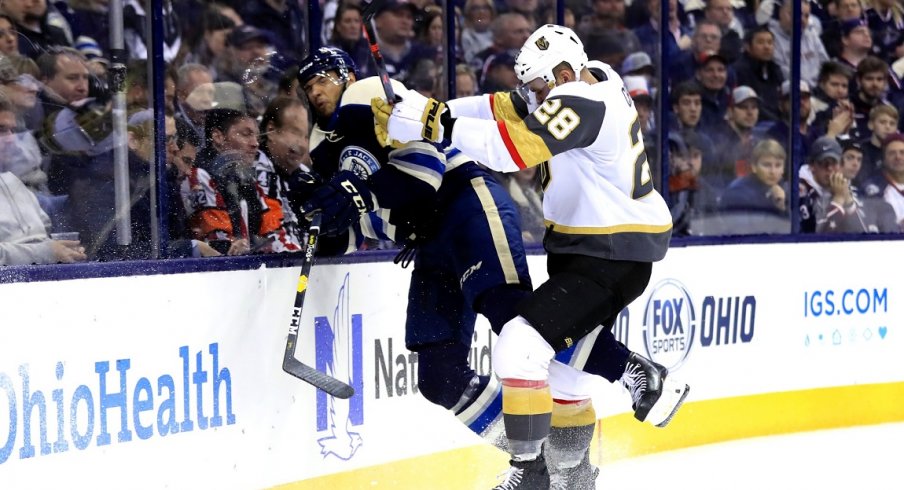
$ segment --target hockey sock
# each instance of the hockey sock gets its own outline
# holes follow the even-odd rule
[[[538,381],[507,378],[502,380],[503,408],[503,418],[510,451],[514,461],[524,461],[536,459],[541,453],[542,444],[549,434],[550,430],[553,401],[547,380]]]
[[[548,460],[550,467],[559,468],[572,468],[578,465],[583,459],[590,446],[596,421],[596,415],[590,399],[582,400],[554,400],[552,415],[552,425],[548,445]]]
[[[624,373],[627,365],[627,360],[631,353],[624,344],[616,340],[609,328],[603,328],[592,348],[585,365],[582,371],[601,376],[612,383],[619,381]]]
[[[495,378],[491,376],[474,376],[458,403],[450,409],[461,422],[474,432],[495,446],[503,448],[504,442],[501,437],[499,423],[502,407],[502,396],[501,387]]]

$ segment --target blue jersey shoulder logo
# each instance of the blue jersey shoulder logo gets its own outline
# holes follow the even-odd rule
[[[378,161],[372,154],[365,149],[357,146],[348,146],[342,150],[339,157],[340,169],[354,172],[359,178],[366,179],[380,168]]]

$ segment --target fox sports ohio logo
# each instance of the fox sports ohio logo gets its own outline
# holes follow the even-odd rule
[[[649,358],[671,370],[678,368],[686,361],[693,343],[696,327],[696,317],[692,299],[685,286],[679,281],[672,279],[665,279],[653,287],[644,311],[642,331],[645,349]]]

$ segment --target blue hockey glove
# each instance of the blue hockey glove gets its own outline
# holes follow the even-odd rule
[[[321,211],[323,221],[322,226],[322,232],[327,235],[336,235],[345,231],[364,214],[374,209],[373,197],[365,182],[358,178],[352,171],[341,171],[330,181],[316,189],[302,207],[303,211],[307,216],[316,211]]]

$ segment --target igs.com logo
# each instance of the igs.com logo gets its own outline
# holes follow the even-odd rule
[[[687,289],[679,280],[667,279],[655,285],[647,302],[643,320],[643,339],[648,357],[670,369],[678,368],[685,362],[698,337],[701,348],[751,342],[754,336],[756,315],[756,297],[751,295],[745,296],[705,296],[699,307],[699,314]]]
[[[338,291],[336,305],[331,319],[325,316],[315,316],[315,334],[316,368],[327,373],[340,380],[348,383],[355,389],[355,394],[347,400],[339,399],[317,390],[317,431],[325,435],[317,440],[324,458],[330,455],[343,460],[350,460],[363,443],[361,433],[353,428],[363,425],[364,419],[363,400],[363,365],[362,314],[350,314],[349,302],[350,294],[350,275],[346,274],[343,284]]]

